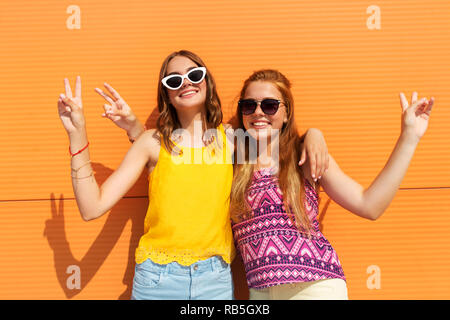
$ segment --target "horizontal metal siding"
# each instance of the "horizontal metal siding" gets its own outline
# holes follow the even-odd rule
[[[334,243],[343,262],[351,299],[392,298],[449,298],[447,270],[450,187],[450,119],[449,66],[450,26],[448,1],[363,2],[359,1],[196,1],[195,5],[180,1],[75,1],[81,10],[81,30],[67,30],[66,25],[68,3],[53,1],[1,1],[0,6],[0,109],[0,196],[1,242],[0,261],[0,298],[65,298],[55,270],[53,251],[42,234],[46,221],[51,215],[51,193],[65,195],[65,229],[72,254],[80,260],[102,229],[107,217],[87,224],[81,221],[73,196],[69,167],[68,140],[57,114],[56,99],[63,89],[63,78],[68,76],[74,86],[75,75],[81,75],[91,157],[100,184],[119,165],[130,146],[125,134],[101,117],[104,101],[93,89],[106,81],[116,88],[132,107],[140,119],[154,125],[156,117],[156,92],[159,69],[163,60],[170,52],[186,48],[200,55],[215,77],[226,121],[234,115],[236,98],[244,80],[255,70],[262,68],[277,68],[291,80],[296,105],[295,112],[298,128],[318,127],[324,132],[331,153],[345,172],[363,185],[368,186],[387,161],[400,131],[400,110],[398,94],[401,90],[409,96],[414,89],[422,96],[436,96],[436,102],[428,131],[418,147],[399,192],[391,206],[380,221],[370,222],[352,216],[332,203],[324,219],[325,233]],[[129,251],[131,231],[128,223],[113,250],[89,283],[76,298],[118,298],[125,288],[121,280],[124,274],[131,277]],[[145,215],[147,184],[145,173],[113,211],[128,213],[134,209]],[[382,290],[370,290],[365,287],[365,268],[370,264],[379,264],[382,274]],[[374,3],[381,8],[381,30],[368,30],[366,8]],[[87,261],[87,268],[95,268],[95,263]]]

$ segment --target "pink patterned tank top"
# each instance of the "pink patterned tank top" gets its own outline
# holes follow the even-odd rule
[[[263,169],[254,172],[251,185],[248,191],[247,200],[252,210],[253,214],[251,218],[232,225],[233,233],[237,249],[244,263],[249,288],[260,289],[286,283],[303,282],[334,278],[346,280],[340,262],[336,253],[329,242],[320,231],[317,219],[318,211],[318,194],[305,178],[305,207],[312,223],[312,235],[309,237],[298,230],[285,210],[283,203],[282,194],[278,184],[278,178],[270,173],[270,169]]]

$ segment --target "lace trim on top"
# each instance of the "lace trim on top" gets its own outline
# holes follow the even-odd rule
[[[168,249],[149,248],[145,249],[141,247],[137,247],[135,254],[136,263],[140,264],[149,258],[154,262],[160,264],[167,264],[175,261],[181,265],[188,266],[201,260],[205,260],[214,256],[221,256],[226,263],[230,264],[235,255],[235,249],[233,245],[230,252],[230,247],[216,248],[209,248],[209,250],[203,250],[199,251],[188,249],[180,249],[176,250],[174,249],[166,250]]]

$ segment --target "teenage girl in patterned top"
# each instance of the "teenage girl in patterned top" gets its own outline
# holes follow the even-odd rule
[[[231,213],[233,220],[233,230],[236,246],[244,262],[251,299],[348,299],[345,277],[337,254],[320,231],[317,219],[318,209],[318,183],[314,183],[308,166],[298,167],[296,161],[300,156],[302,145],[298,135],[294,119],[294,104],[288,79],[276,70],[262,70],[254,73],[246,80],[241,91],[237,114],[240,127],[248,131],[255,140],[270,139],[270,130],[276,129],[280,130],[277,147],[268,143],[268,150],[279,153],[279,166],[262,165],[272,156],[259,152],[256,164],[245,163],[235,165],[231,197]],[[402,113],[401,132],[396,145],[385,166],[369,187],[365,189],[341,170],[330,154],[329,159],[329,169],[321,176],[320,184],[329,197],[344,208],[361,217],[372,220],[378,219],[391,202],[406,172],[418,143],[426,130],[434,98],[428,101],[425,97],[417,101],[417,93],[413,93],[410,106],[404,95],[400,94]],[[248,150],[248,146],[236,149]]]
[[[229,211],[229,198],[232,180],[232,161],[206,163],[203,159],[213,142],[205,139],[203,133],[208,129],[217,129],[217,142],[221,141],[220,149],[227,150],[227,141],[222,123],[222,112],[214,81],[202,60],[196,55],[187,51],[179,51],[168,56],[161,67],[158,91],[158,108],[160,113],[156,129],[143,132],[142,126],[137,124],[135,116],[128,109],[128,115],[115,115],[113,108],[126,105],[118,93],[108,85],[111,97],[98,90],[111,105],[105,108],[109,117],[126,130],[131,138],[138,137],[129,150],[117,170],[99,187],[90,164],[89,149],[81,98],[81,79],[77,77],[74,97],[67,79],[65,79],[66,94],[61,96],[58,102],[59,115],[70,140],[70,146],[73,188],[78,206],[84,220],[96,219],[110,210],[128,191],[137,180],[147,165],[151,174],[149,178],[149,206],[144,223],[144,233],[136,250],[136,263],[132,294],[132,299],[232,299],[233,293],[230,265],[234,255],[234,250]],[[200,163],[173,161],[181,156],[191,160],[199,151],[201,159]],[[313,146],[321,145],[323,137],[314,132]],[[175,129],[184,129],[181,135],[173,136]],[[195,129],[196,120],[201,124],[200,134]]]

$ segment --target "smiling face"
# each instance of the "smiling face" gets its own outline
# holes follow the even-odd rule
[[[277,112],[273,115],[268,115],[263,112],[259,104],[254,113],[249,115],[242,115],[242,118],[245,129],[248,130],[250,135],[257,140],[261,138],[270,136],[272,129],[281,130],[288,119],[285,104],[281,102]],[[248,86],[245,92],[243,99],[253,99],[259,101],[269,98],[279,100],[283,102],[284,100],[282,95],[275,85],[270,82],[264,81],[253,81]]]
[[[190,82],[189,79],[184,79],[183,85],[179,89],[175,90],[166,89],[170,102],[178,111],[182,111],[188,108],[200,110],[205,106],[207,86],[206,85],[206,78],[199,83],[195,84]],[[184,75],[191,69],[198,67],[198,65],[188,58],[180,55],[171,59],[167,66],[166,76],[172,74]]]

